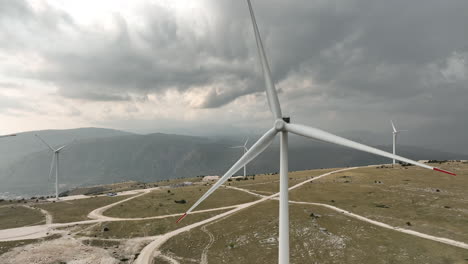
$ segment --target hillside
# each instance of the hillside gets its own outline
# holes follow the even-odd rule
[[[2,140],[0,143],[0,168],[6,167],[32,153],[44,150],[45,146],[33,135],[37,134],[46,139],[52,146],[57,145],[61,145],[69,143],[75,140],[82,140],[92,138],[101,138],[126,135],[130,135],[131,133],[112,129],[98,128],[76,128],[78,129],[56,130],[45,130],[17,133],[17,137],[11,137],[6,140]]]
[[[242,154],[242,150],[229,148],[239,142],[232,140],[211,140],[206,138],[156,133],[147,135],[132,134],[119,131],[90,128],[64,131],[40,131],[39,134],[54,145],[69,143],[73,138],[77,140],[60,154],[60,192],[75,187],[129,181],[152,182],[161,180],[202,175],[222,175]],[[6,147],[15,150],[16,161],[11,161],[0,170],[0,193],[9,192],[10,195],[41,195],[53,193],[53,180],[48,181],[49,166],[51,158],[50,152],[33,135],[35,131],[19,136],[12,141],[8,141]],[[388,160],[369,154],[317,142],[291,137],[290,154],[290,167],[291,171],[329,167],[342,167],[390,162]],[[268,173],[278,171],[278,144],[274,144],[248,166],[248,174]],[[398,152],[405,156],[414,159],[465,159],[464,155],[440,152],[421,148],[402,146]],[[380,146],[380,148],[390,151],[390,146]]]
[[[0,223],[0,254],[4,263],[74,263],[76,256],[86,263],[126,263],[139,264],[162,263],[276,263],[278,247],[278,202],[275,198],[278,190],[278,175],[261,174],[244,180],[227,182],[207,199],[180,223],[174,223],[209,187],[199,177],[187,179],[193,184],[176,188],[177,179],[163,182],[168,185],[120,193],[116,196],[67,197],[61,201],[0,201]],[[325,169],[289,172],[290,252],[292,263],[315,263],[332,264],[337,263],[366,264],[405,263],[423,264],[428,263],[464,263],[468,259],[467,200],[468,166],[466,162],[444,162],[438,167],[458,173],[452,176],[413,166],[368,166],[355,168]]]

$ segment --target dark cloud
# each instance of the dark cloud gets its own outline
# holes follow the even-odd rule
[[[468,35],[465,28],[468,23],[468,0],[440,0],[389,1],[377,0],[297,0],[288,2],[277,0],[254,0],[253,4],[269,58],[275,82],[282,84],[280,98],[284,105],[306,120],[310,112],[319,113],[333,111],[342,119],[360,119],[364,114],[371,125],[391,115],[401,117],[410,116],[430,123],[441,118],[467,123],[465,101],[468,95]],[[170,89],[185,91],[193,89],[205,89],[204,98],[194,107],[211,108],[220,107],[242,96],[263,91],[263,81],[260,75],[255,43],[245,1],[207,0],[204,11],[182,21],[173,13],[157,3],[148,4],[140,9],[141,24],[136,26],[119,14],[114,15],[115,30],[105,30],[80,26],[67,14],[50,6],[37,11],[23,1],[0,0],[0,51],[38,53],[47,63],[43,69],[21,73],[26,76],[55,84],[61,96],[96,101],[135,100],[135,95],[143,97],[150,93],[162,93]],[[303,98],[315,99],[314,104],[296,105]],[[310,80],[309,84],[302,84],[303,80]]]
[[[121,15],[114,15],[117,32],[101,32],[77,27],[73,20],[66,14],[49,7],[39,13],[21,1],[2,1],[3,13],[7,15],[2,24],[4,28],[15,24],[14,28],[25,26],[20,32],[34,29],[47,39],[62,41],[57,50],[54,45],[36,48],[51,66],[37,73],[37,77],[58,84],[62,96],[79,97],[90,100],[129,99],[116,93],[138,92],[144,94],[174,88],[184,91],[192,87],[215,85],[221,93],[207,93],[207,107],[215,107],[228,103],[239,96],[263,90],[258,85],[259,76],[251,70],[258,66],[250,23],[244,2],[210,1],[207,6],[216,13],[205,19],[201,18],[197,29],[188,24],[181,23],[170,11],[155,4],[148,4],[141,12],[144,27],[131,26]],[[468,34],[463,34],[468,4],[462,1],[441,2],[436,0],[407,2],[400,0],[391,2],[362,0],[358,1],[296,1],[287,4],[280,1],[253,1],[272,65],[275,80],[280,81],[301,69],[327,88],[327,93],[334,93],[338,96],[351,96],[356,93],[372,93],[376,96],[416,96],[429,87],[424,83],[425,67],[431,63],[440,63],[456,51],[462,52],[468,41]],[[79,37],[79,44],[65,34],[59,25],[73,29]],[[17,41],[28,42],[9,31],[4,36]],[[235,83],[249,83],[249,87],[240,87]],[[29,42],[36,43],[34,35]]]

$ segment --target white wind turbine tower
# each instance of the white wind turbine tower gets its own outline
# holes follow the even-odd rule
[[[396,155],[396,147],[397,135],[401,132],[406,131],[408,130],[397,130],[392,120],[391,119],[391,123],[393,130],[392,135],[393,133],[393,155]],[[396,164],[395,159],[394,157],[393,159],[393,165],[395,165]]]
[[[252,22],[264,77],[268,102],[274,119],[273,127],[266,132],[206,193],[184,214],[177,221],[181,221],[184,217],[196,208],[199,204],[224,183],[237,171],[256,157],[261,153],[271,144],[278,133],[280,134],[280,174],[279,217],[279,264],[289,264],[289,226],[288,197],[288,133],[291,133],[325,142],[331,143],[366,152],[389,158],[398,160],[425,168],[442,172],[454,175],[453,173],[436,168],[399,156],[337,136],[319,129],[303,125],[290,123],[290,118],[282,116],[280,105],[267,60],[254,15],[250,0],[247,0]]]
[[[36,134],[35,136],[41,140],[53,153],[52,160],[50,166],[49,180],[51,177],[53,172],[54,164],[55,162],[55,186],[56,196],[56,200],[59,200],[58,185],[59,165],[59,155],[60,151],[70,144],[67,144],[62,146],[57,149],[52,148],[49,144],[44,141],[40,136]]]
[[[247,139],[244,144],[244,145],[237,146],[231,147],[229,148],[243,148],[244,150],[244,156],[245,154],[248,150],[247,146],[246,146],[249,140],[249,138],[247,138]],[[243,168],[244,170],[244,179],[246,176],[246,166],[245,164]]]

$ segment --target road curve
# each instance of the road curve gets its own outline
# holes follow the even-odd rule
[[[268,196],[264,196],[256,194],[252,192],[247,191],[247,192],[253,194],[262,198],[253,202],[246,203],[240,205],[234,209],[212,217],[201,221],[178,229],[165,234],[159,237],[145,247],[140,253],[140,254],[133,264],[152,264],[154,258],[158,256],[160,253],[158,250],[167,240],[181,233],[188,231],[192,229],[203,225],[230,215],[247,208],[257,204],[274,198],[280,194],[278,193]],[[313,181],[332,174],[340,172],[355,169],[359,167],[353,167],[351,168],[341,169],[326,173],[295,185],[289,188],[290,191],[301,186],[308,182]],[[244,189],[233,187],[230,188],[241,190],[246,192]]]
[[[392,226],[381,222],[364,217],[334,206],[326,204],[320,203],[305,202],[295,201],[289,201],[290,203],[297,204],[313,205],[318,206],[325,207],[334,211],[342,213],[347,216],[381,227],[422,238],[423,238],[453,246],[465,249],[468,249],[468,244],[463,242],[441,237],[430,235],[416,231],[399,227]],[[325,174],[304,182],[302,182],[288,189],[291,190],[297,188],[303,185],[309,181],[316,180],[330,174]],[[230,186],[229,188],[235,189],[241,191],[261,197],[265,197],[264,195],[258,194],[248,190],[240,188]],[[340,171],[334,171],[330,173],[335,173]],[[276,196],[274,199],[278,199]]]
[[[325,207],[348,216],[374,225],[392,230],[411,235],[427,239],[438,242],[457,247],[465,249],[468,249],[468,244],[463,242],[458,241],[446,238],[434,236],[412,230],[399,227],[395,227],[381,222],[377,221],[358,215],[337,207],[326,204],[318,203],[302,202],[294,201],[290,201],[290,203],[297,204],[313,205]]]

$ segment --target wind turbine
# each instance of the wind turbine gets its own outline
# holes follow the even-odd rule
[[[393,130],[392,135],[393,133],[393,155],[397,154],[396,153],[396,142],[398,133],[405,131],[408,131],[406,130],[397,130],[392,120],[391,119],[391,123]],[[393,159],[393,165],[395,165],[396,164],[395,159],[394,157]]]
[[[231,147],[229,148],[243,148],[244,150],[244,156],[245,154],[248,150],[248,148],[246,146],[249,140],[249,138],[247,138],[247,139],[244,144],[244,145],[237,146]],[[244,170],[244,178],[246,178],[246,166],[245,164],[243,168]]]
[[[260,59],[265,82],[268,103],[274,119],[273,127],[269,130],[232,166],[198,201],[194,203],[190,209],[177,220],[178,223],[193,210],[212,193],[224,183],[237,171],[256,157],[266,149],[271,144],[278,133],[280,134],[280,178],[279,211],[279,264],[289,264],[289,238],[288,185],[288,133],[291,133],[325,142],[331,143],[362,151],[393,159],[393,158],[401,161],[425,168],[442,172],[453,175],[456,174],[436,168],[399,156],[356,142],[337,136],[319,129],[303,125],[290,123],[290,118],[282,116],[281,109],[272,77],[255,18],[250,0],[247,0]]]
[[[52,160],[50,165],[50,169],[49,178],[50,179],[52,175],[54,166],[54,161],[55,163],[55,186],[56,196],[56,200],[59,200],[58,188],[58,184],[59,164],[59,155],[60,151],[70,144],[67,144],[62,146],[57,149],[52,148],[49,144],[44,141],[39,135],[35,134],[35,136],[41,140],[53,153]]]

